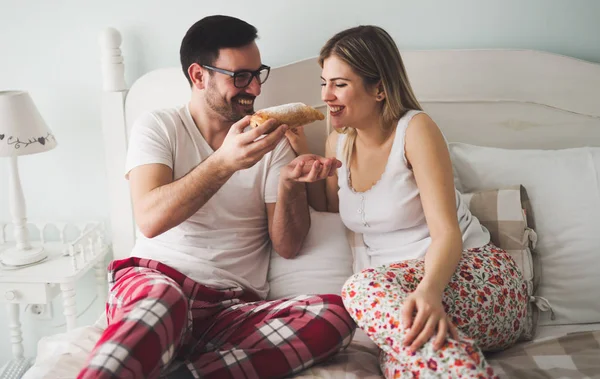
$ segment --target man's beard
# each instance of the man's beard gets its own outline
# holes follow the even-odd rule
[[[230,102],[225,98],[220,95],[214,87],[208,89],[206,99],[209,108],[227,120],[233,123],[238,121],[247,115],[250,115],[254,113],[254,108],[240,109],[236,107],[239,99],[245,99],[254,100],[254,96],[243,94],[239,94],[232,98]]]

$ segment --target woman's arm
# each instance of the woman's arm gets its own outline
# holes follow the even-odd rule
[[[432,242],[425,257],[425,276],[420,285],[436,291],[441,295],[455,271],[462,252],[462,237],[457,217],[456,194],[454,183],[452,166],[449,152],[446,143],[440,130],[433,120],[425,114],[419,114],[412,119],[411,126],[406,130],[405,147],[407,159],[412,169],[420,192],[421,200]]]
[[[339,210],[339,202],[337,193],[338,189],[337,167],[341,164],[336,158],[336,154],[335,147],[337,143],[338,133],[334,131],[328,137],[326,141],[325,152],[325,158],[329,158],[322,167],[317,167],[321,171],[328,171],[332,174],[327,176],[325,180],[320,180],[315,182],[307,183],[307,188],[308,204],[317,211],[337,213]],[[303,129],[303,126],[294,131],[290,130],[286,132],[286,136],[296,154],[298,155],[310,154]]]
[[[444,340],[449,326],[442,304],[442,295],[456,269],[462,253],[462,237],[457,218],[456,197],[450,155],[445,141],[441,132],[433,120],[425,114],[419,114],[414,117],[406,131],[405,142],[406,157],[413,171],[419,190],[423,208],[432,241],[425,256],[425,270],[424,277],[408,304],[403,308],[403,317],[406,321],[405,326],[410,326],[411,330],[407,336],[407,343],[413,342],[413,347],[419,347],[432,336],[436,329],[439,333],[434,345],[439,348]],[[412,319],[415,306],[418,314]]]
[[[334,213],[339,213],[338,182],[337,167],[334,167],[332,175],[327,177],[324,181],[309,183],[307,187],[309,205],[318,211],[324,211]],[[337,161],[335,147],[337,144],[338,133],[334,131],[327,137],[325,151],[325,158],[332,158],[332,164]],[[329,169],[332,167],[330,166],[322,168],[325,169]]]

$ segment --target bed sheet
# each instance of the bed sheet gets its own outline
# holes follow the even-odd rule
[[[548,326],[539,327],[535,340],[518,344],[511,348],[499,353],[489,354],[488,359],[499,375],[504,378],[600,378],[600,323],[580,325]],[[38,355],[32,368],[25,374],[24,379],[43,379],[47,378],[60,379],[74,378],[83,365],[87,356],[100,336],[105,326],[104,316],[93,325],[78,328],[72,331],[43,338],[38,344]],[[358,330],[349,348],[334,357],[328,361],[299,373],[295,378],[302,379],[316,378],[329,379],[371,379],[382,378],[379,368],[377,347],[362,331]]]

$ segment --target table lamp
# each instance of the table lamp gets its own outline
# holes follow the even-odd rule
[[[0,157],[9,157],[9,207],[14,227],[15,246],[1,252],[0,260],[3,265],[10,266],[21,266],[33,264],[45,259],[47,255],[42,247],[34,247],[30,244],[28,234],[25,201],[20,181],[17,160],[17,156],[40,153],[53,149],[57,144],[54,136],[40,115],[28,92],[22,91],[0,91]]]

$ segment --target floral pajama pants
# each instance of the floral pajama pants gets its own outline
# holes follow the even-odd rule
[[[433,351],[433,337],[412,355],[403,344],[406,333],[401,320],[402,301],[415,289],[422,279],[424,271],[424,259],[417,259],[364,270],[348,279],[342,291],[342,298],[347,309],[354,320],[381,349],[380,364],[386,378],[429,378],[433,377],[456,378],[495,378],[494,372],[485,359],[481,351],[492,351],[506,348],[517,340],[524,327],[528,301],[526,285],[516,264],[509,254],[491,244],[464,251],[456,271],[443,295],[443,306],[459,331],[460,341],[448,338],[443,348]]]
[[[327,359],[350,344],[355,328],[354,322],[345,309],[339,295],[298,296],[294,298],[263,302],[254,293],[240,289],[215,290],[202,285],[168,266],[156,261],[137,258],[128,258],[111,262],[109,269],[112,287],[106,310],[108,325],[79,375],[78,379],[129,378],[155,378],[170,371],[175,360],[183,364],[178,374],[195,378],[242,379],[283,378]]]

